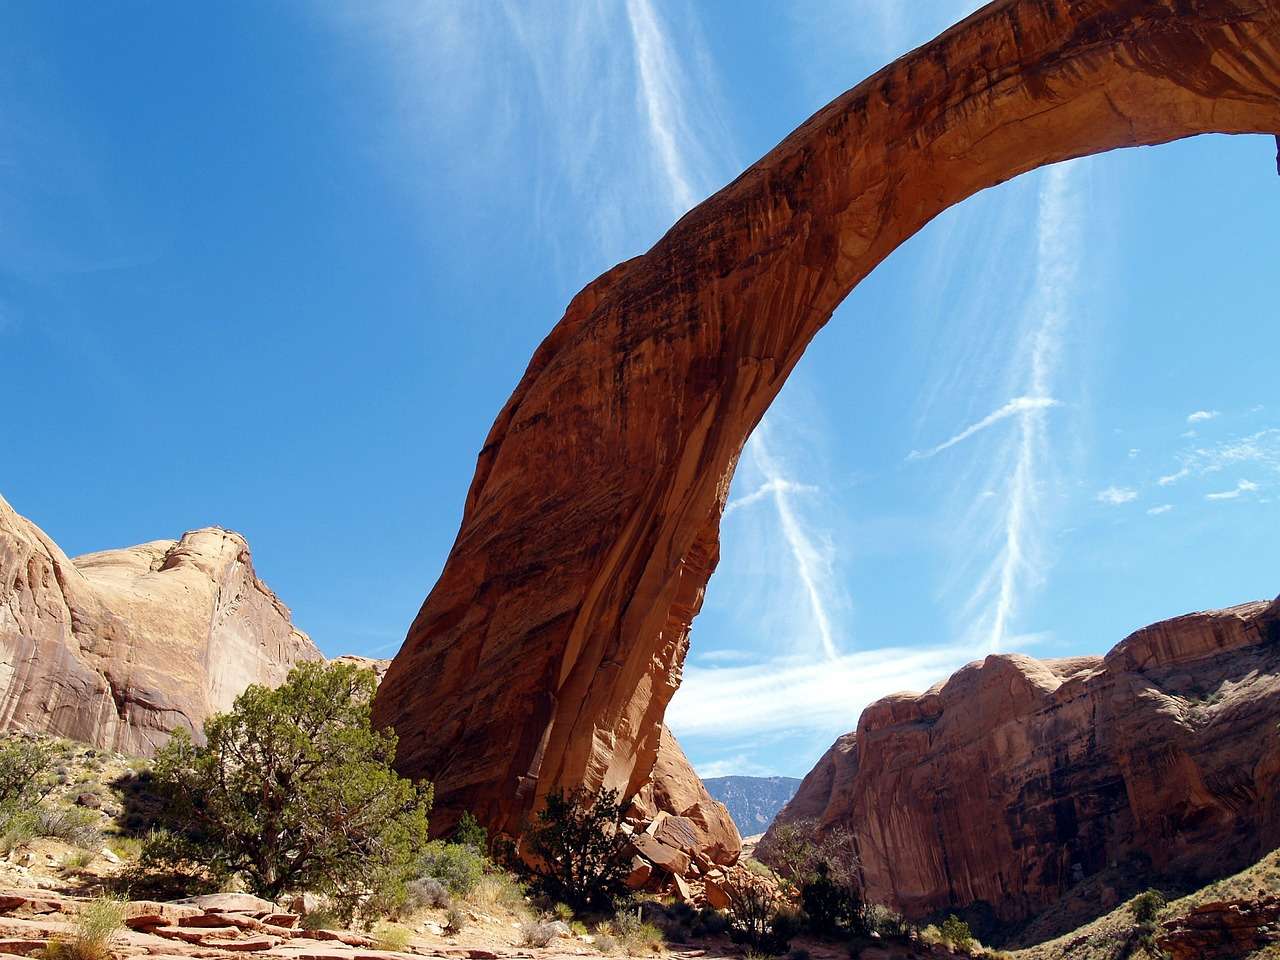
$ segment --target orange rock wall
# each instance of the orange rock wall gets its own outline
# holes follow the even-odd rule
[[[935,215],[978,191],[1040,166],[1080,155],[1211,132],[1272,133],[1280,129],[1280,0],[998,0],[832,101],[728,186],[689,212],[648,253],[614,267],[580,292],[536,352],[480,452],[458,536],[439,580],[412,625],[375,701],[375,721],[397,728],[402,772],[434,781],[441,817],[470,808],[491,828],[516,831],[550,788],[583,784],[639,791],[654,767],[666,705],[679,683],[690,627],[717,559],[719,523],[739,451],[812,338],[855,284]]]

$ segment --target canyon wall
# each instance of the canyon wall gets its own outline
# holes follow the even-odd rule
[[[774,825],[814,818],[822,829],[845,824],[857,838],[867,896],[916,917],[977,903],[989,904],[1001,920],[1018,921],[1046,907],[1082,881],[1129,861],[1139,873],[1208,879],[1247,865],[1280,843],[1280,604],[1279,600],[1180,617],[1135,632],[1105,656],[1041,661],[1015,654],[993,655],[967,666],[923,694],[903,693],[882,699],[864,710],[855,732],[840,738],[814,768]]]
[[[292,626],[290,611],[255,574],[248,545],[241,535],[215,526],[185,533],[179,540],[163,540],[70,558],[46,535],[0,497],[0,729],[28,729],[66,737],[133,755],[151,756],[178,726],[198,733],[206,716],[229,708],[237,695],[251,683],[277,685],[297,661],[323,659],[307,635]]]

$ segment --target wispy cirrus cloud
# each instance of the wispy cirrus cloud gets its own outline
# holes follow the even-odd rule
[[[1129,503],[1139,498],[1139,492],[1133,488],[1110,486],[1098,492],[1095,498],[1098,502],[1114,506]]]
[[[1207,410],[1198,410],[1187,416],[1186,421],[1189,424],[1195,424],[1209,421],[1215,419],[1220,416],[1220,412],[1216,410],[1211,411]]]
[[[1174,506],[1171,504],[1163,504],[1148,509],[1146,513],[1151,516],[1158,516],[1166,514],[1174,510]]]
[[[924,451],[913,450],[908,456],[908,460],[928,459],[1007,419],[1031,410],[1044,410],[1060,405],[1058,401],[1050,397],[1021,396],[1013,399],[979,421],[971,425],[937,446]]]
[[[1241,479],[1235,488],[1225,491],[1207,493],[1204,499],[1212,501],[1221,501],[1237,499],[1247,493],[1257,492],[1260,488],[1258,484],[1246,479]]]

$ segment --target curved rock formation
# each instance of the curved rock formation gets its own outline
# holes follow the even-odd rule
[[[941,211],[983,189],[1043,165],[1086,154],[1211,132],[1272,133],[1280,129],[1280,0],[998,0],[836,99],[725,188],[686,214],[648,253],[611,269],[580,292],[536,353],[481,449],[457,541],[375,700],[375,720],[397,728],[401,771],[434,781],[441,810],[471,809],[491,828],[515,831],[550,788],[582,784],[638,791],[654,765],[665,707],[678,684],[691,626],[718,555],[718,530],[731,477],[742,446],[812,338],[845,295],[898,246]]]
[[[867,895],[917,918],[942,909],[987,903],[1003,921],[1021,920],[1055,901],[1078,883],[1137,857],[1145,872],[1209,879],[1241,868],[1280,843],[1280,605],[1280,599],[1178,618],[1137,631],[1103,657],[1042,661],[1019,655],[993,655],[969,665],[923,694],[897,693],[866,708],[854,733],[841,737],[813,770],[775,823],[813,817],[822,829],[844,823],[857,837]]]
[[[198,733],[206,716],[227,709],[249,683],[279,684],[296,661],[322,659],[309,637],[292,626],[289,610],[254,573],[248,546],[241,535],[215,527],[185,533],[179,541],[161,541],[69,559],[42,531],[0,498],[0,729],[22,728],[55,734],[135,755],[152,755],[179,725]]]

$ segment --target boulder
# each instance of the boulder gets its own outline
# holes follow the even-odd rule
[[[1004,921],[1016,922],[1037,913],[1083,881],[1136,857],[1159,874],[1209,880],[1241,868],[1280,843],[1280,601],[1255,603],[1177,618],[1137,631],[1104,656],[1040,661],[1018,654],[995,654],[970,664],[923,694],[898,693],[866,707],[854,732],[840,738],[811,772],[773,827],[803,818],[816,819],[823,830],[842,824],[855,833],[867,896],[915,918],[985,900]]]

